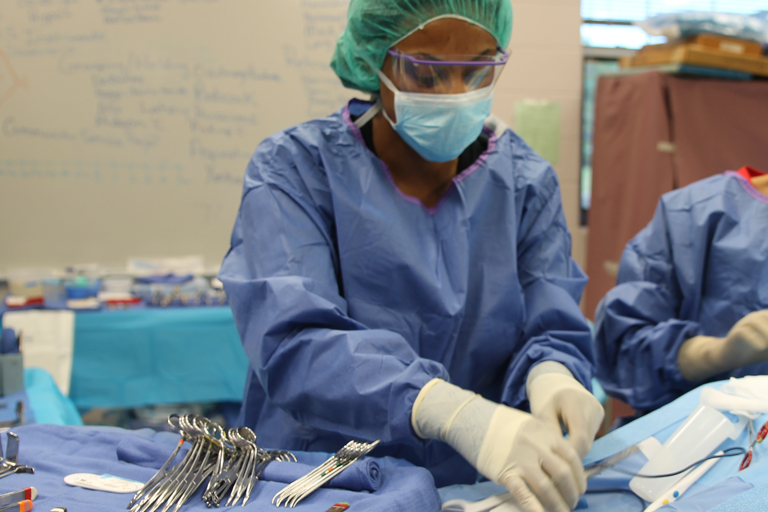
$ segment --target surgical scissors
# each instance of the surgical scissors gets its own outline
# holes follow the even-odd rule
[[[191,441],[191,438],[187,437],[185,431],[179,426],[179,415],[174,413],[169,416],[168,421],[169,425],[181,435],[181,438],[173,451],[169,457],[154,476],[146,483],[142,489],[138,491],[129,504],[128,509],[132,508],[134,504],[149,492],[159,483],[163,480],[167,473],[167,469],[176,457],[185,441]]]
[[[246,426],[225,431],[219,424],[200,416],[171,414],[168,419],[169,426],[181,435],[181,439],[169,457],[157,472],[132,499],[127,508],[132,512],[177,512],[210,476],[202,497],[208,507],[219,506],[229,494],[226,505],[236,505],[242,498],[244,507],[248,501],[254,486],[265,466],[272,460],[296,461],[296,457],[288,452],[263,450],[256,443],[256,434]],[[185,442],[191,446],[180,462],[171,466]]]
[[[204,471],[204,465],[210,455],[209,442],[204,435],[205,426],[210,420],[192,415],[186,415],[178,418],[179,427],[185,440],[189,439],[193,445],[183,460],[178,464],[164,473],[162,477],[156,481],[151,489],[142,489],[144,496],[141,501],[128,508],[133,512],[154,512],[165,502],[164,512],[169,509],[177,499],[181,500],[195,480],[195,476]],[[200,464],[202,452],[206,452]]]

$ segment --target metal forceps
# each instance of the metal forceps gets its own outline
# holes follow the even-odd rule
[[[209,507],[214,506],[219,506],[220,502],[235,482],[242,462],[240,455],[240,440],[233,437],[233,428],[226,433],[222,431],[220,439],[218,439],[219,449],[216,465],[206,489],[203,495],[203,499]]]
[[[219,448],[219,442],[224,434],[221,427],[206,418],[195,417],[195,426],[200,435],[200,448],[193,464],[185,474],[180,484],[167,501],[163,512],[167,512],[175,501],[174,512],[178,510],[213,471],[215,466],[215,460],[211,456],[215,456]]]
[[[753,458],[753,450],[756,443],[762,443],[768,435],[768,422],[765,423],[757,433],[755,433],[754,425],[754,421],[750,420],[748,423],[748,435],[750,442],[749,447],[740,464],[739,471],[741,471],[749,467]]]
[[[144,496],[138,500],[134,496],[133,505],[128,508],[133,512],[154,512],[165,503],[163,511],[167,511],[178,500],[177,510],[212,470],[212,464],[208,463],[211,453],[211,443],[205,435],[205,429],[211,422],[207,419],[191,415],[178,417],[178,428],[182,434],[183,440],[191,443],[192,447],[182,461],[156,479],[151,488],[146,486],[141,492]],[[172,420],[170,426],[175,427]],[[197,482],[197,486],[189,490]]]
[[[381,440],[370,443],[351,441],[317,468],[284,488],[273,497],[272,503],[279,507],[283,502],[288,508],[293,508],[301,501],[325,483],[333,478],[354,462],[371,451]]]
[[[245,470],[241,472],[233,488],[230,498],[225,505],[235,506],[242,496],[243,498],[242,507],[248,502],[252,491],[261,474],[270,461],[298,462],[296,458],[292,453],[285,451],[273,450],[267,451],[257,446],[255,442],[256,436],[253,431],[246,427],[241,427],[236,434],[248,442],[247,453],[248,459],[245,466]]]
[[[256,436],[251,429],[245,427],[241,427],[237,429],[231,429],[229,433],[233,443],[241,449],[240,459],[241,463],[228,500],[225,506],[236,505],[245,492],[247,487],[253,476],[253,472],[257,462],[259,450],[255,442]]]
[[[127,508],[132,512],[176,512],[210,476],[202,498],[208,506],[219,506],[230,494],[225,505],[237,505],[242,498],[243,507],[247,503],[256,482],[267,464],[273,460],[296,461],[296,457],[288,452],[265,450],[257,446],[255,433],[247,427],[225,430],[219,425],[203,417],[192,415],[181,416],[174,414],[168,418],[169,425],[181,435],[181,439],[171,455],[157,472],[132,499]],[[185,441],[192,445],[181,461],[171,466]]]
[[[26,465],[21,465],[17,463],[17,460],[19,448],[19,437],[14,433],[9,431],[7,434],[7,443],[6,452],[7,456],[3,456],[2,446],[0,443],[0,460],[3,460],[0,464],[0,478],[16,473],[23,473],[34,474],[34,468]]]
[[[629,448],[624,450],[613,456],[589,466],[585,468],[585,475],[587,479],[591,478],[604,470],[612,467],[628,457],[640,451],[639,445],[634,445]]]
[[[184,443],[193,441],[179,425],[179,415],[174,413],[170,415],[167,421],[171,427],[181,435],[179,442],[169,457],[154,476],[136,493],[127,508],[130,509],[139,501],[151,491],[166,477],[168,468],[177,455]]]
[[[242,506],[245,506],[249,499],[253,488],[267,465],[272,461],[289,462],[297,462],[297,459],[293,453],[287,451],[273,450],[268,451],[257,447],[258,452],[257,457],[257,464],[254,466],[252,475],[245,491],[245,497]]]
[[[139,493],[143,496],[141,497],[135,496],[128,508],[132,511],[140,511],[147,510],[157,502],[161,503],[161,499],[167,495],[167,491],[174,483],[179,472],[197,448],[195,442],[196,438],[184,428],[190,418],[186,417],[180,417],[172,415],[168,420],[172,428],[177,428],[181,435],[183,441],[189,441],[193,446],[181,463],[175,466],[170,470],[166,470],[164,473],[158,472]],[[151,480],[155,480],[154,484]]]

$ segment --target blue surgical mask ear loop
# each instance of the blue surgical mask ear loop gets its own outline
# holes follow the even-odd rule
[[[359,117],[354,122],[358,129],[360,129],[364,126],[378,114],[383,108],[380,96],[375,94],[370,98],[374,103],[366,112]]]
[[[374,103],[367,111],[354,121],[354,123],[358,128],[362,128],[380,112],[382,112],[389,123],[394,127],[395,124],[388,115],[383,107],[380,94],[378,93],[372,93],[370,99]],[[396,94],[399,92],[388,78],[379,70],[376,71],[382,81],[392,92]]]

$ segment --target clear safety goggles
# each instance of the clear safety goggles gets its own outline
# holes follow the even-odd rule
[[[495,84],[509,58],[508,53],[498,47],[496,53],[489,55],[446,55],[438,57],[406,54],[393,49],[387,50],[392,59],[393,81],[398,90],[405,92],[440,94],[455,94],[475,91]]]

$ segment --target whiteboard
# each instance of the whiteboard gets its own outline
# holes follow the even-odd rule
[[[348,0],[3,0],[0,12],[0,272],[10,268],[97,263],[108,267],[125,266],[126,259],[202,255],[207,266],[217,266],[225,255],[240,200],[243,172],[256,146],[264,137],[289,126],[337,111],[355,92],[344,89],[329,66],[336,39],[345,26]]]

